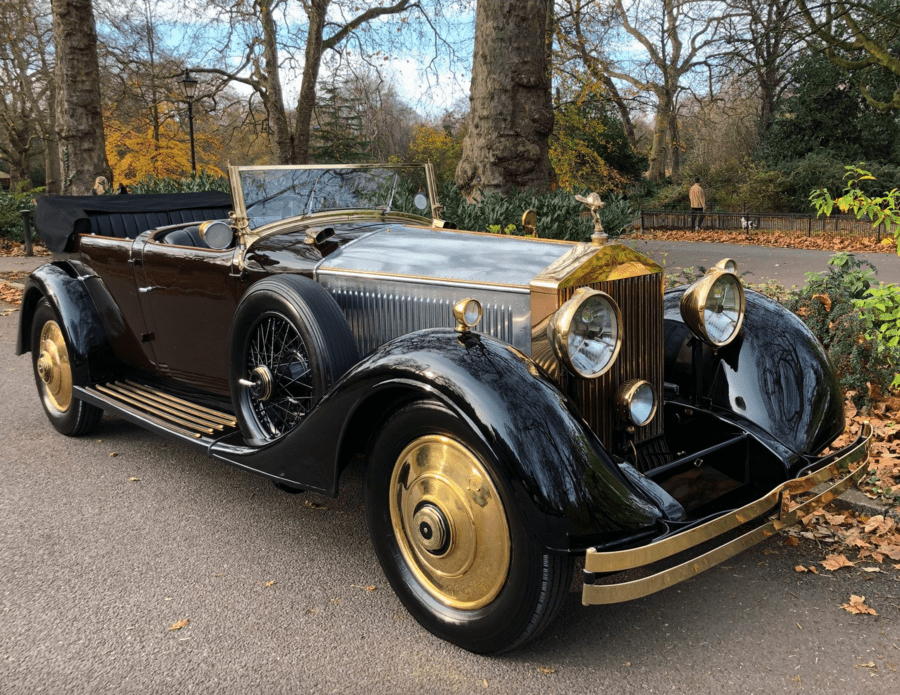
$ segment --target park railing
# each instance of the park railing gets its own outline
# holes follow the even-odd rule
[[[742,231],[750,234],[762,232],[778,232],[799,236],[834,238],[843,237],[870,238],[877,242],[893,236],[894,227],[886,222],[874,228],[871,221],[847,215],[833,215],[829,217],[803,214],[779,213],[757,213],[705,212],[702,228],[708,230]],[[641,210],[639,222],[642,230],[656,229],[660,230],[691,229],[693,213],[689,210]]]

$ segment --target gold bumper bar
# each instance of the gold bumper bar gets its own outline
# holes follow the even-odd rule
[[[584,584],[582,600],[584,605],[609,604],[641,598],[683,581],[741,552],[793,524],[802,517],[827,504],[861,479],[865,472],[872,435],[872,427],[866,422],[859,437],[850,445],[830,456],[831,462],[806,476],[783,483],[764,496],[739,509],[684,532],[644,546],[619,551],[601,552],[588,548],[585,563],[586,572],[609,573],[642,567],[685,551],[764,515],[778,505],[777,517],[757,528],[687,562],[640,579],[612,584]],[[850,468],[855,463],[861,464],[854,471],[847,473],[825,491],[791,509],[791,496],[809,491]]]

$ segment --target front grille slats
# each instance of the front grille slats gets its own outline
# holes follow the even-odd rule
[[[664,343],[662,306],[663,298],[663,273],[653,273],[635,277],[597,282],[585,286],[608,293],[621,308],[623,323],[623,340],[619,356],[611,369],[598,379],[590,380],[576,378],[564,372],[560,374],[562,385],[575,400],[585,420],[606,445],[612,447],[617,423],[614,406],[614,395],[620,385],[632,379],[644,379],[652,384],[656,392],[658,403],[662,404],[663,392]],[[635,444],[660,436],[663,432],[663,414],[660,406],[655,417],[647,426],[636,428]],[[558,300],[560,306],[574,295],[575,287],[560,289]]]

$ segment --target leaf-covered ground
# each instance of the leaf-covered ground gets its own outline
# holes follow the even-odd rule
[[[24,243],[14,241],[4,238],[0,238],[0,256],[22,257],[26,256]],[[33,255],[38,256],[51,256],[50,252],[40,241],[36,241],[32,244],[33,250]]]
[[[897,245],[893,238],[883,239],[880,244],[873,238],[850,236],[844,237],[815,235],[808,237],[796,232],[785,232],[762,230],[755,230],[751,232],[704,229],[699,231],[683,230],[655,230],[649,229],[642,232],[634,231],[627,234],[627,238],[678,241],[689,241],[746,245],[756,245],[839,252],[866,253],[896,253]]]

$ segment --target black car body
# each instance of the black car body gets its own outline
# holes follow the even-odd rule
[[[549,625],[569,590],[574,557],[585,557],[583,603],[611,603],[648,595],[724,560],[833,498],[862,474],[844,469],[866,459],[871,431],[841,451],[821,454],[844,429],[842,394],[824,351],[799,319],[762,295],[744,291],[731,263],[724,261],[691,286],[664,292],[663,268],[624,245],[608,244],[598,230],[590,244],[578,244],[460,231],[441,218],[431,167],[339,165],[328,167],[245,167],[230,170],[232,193],[42,199],[35,224],[56,256],[27,280],[17,350],[32,353],[38,392],[51,423],[66,435],[86,434],[105,410],[274,481],[281,489],[338,495],[341,471],[356,457],[365,457],[366,518],[384,573],[405,605],[431,632],[473,651],[493,653],[516,647]],[[828,491],[800,502],[796,497],[829,479]],[[616,573],[644,567],[646,576],[621,580]],[[583,200],[595,213],[600,199]]]

